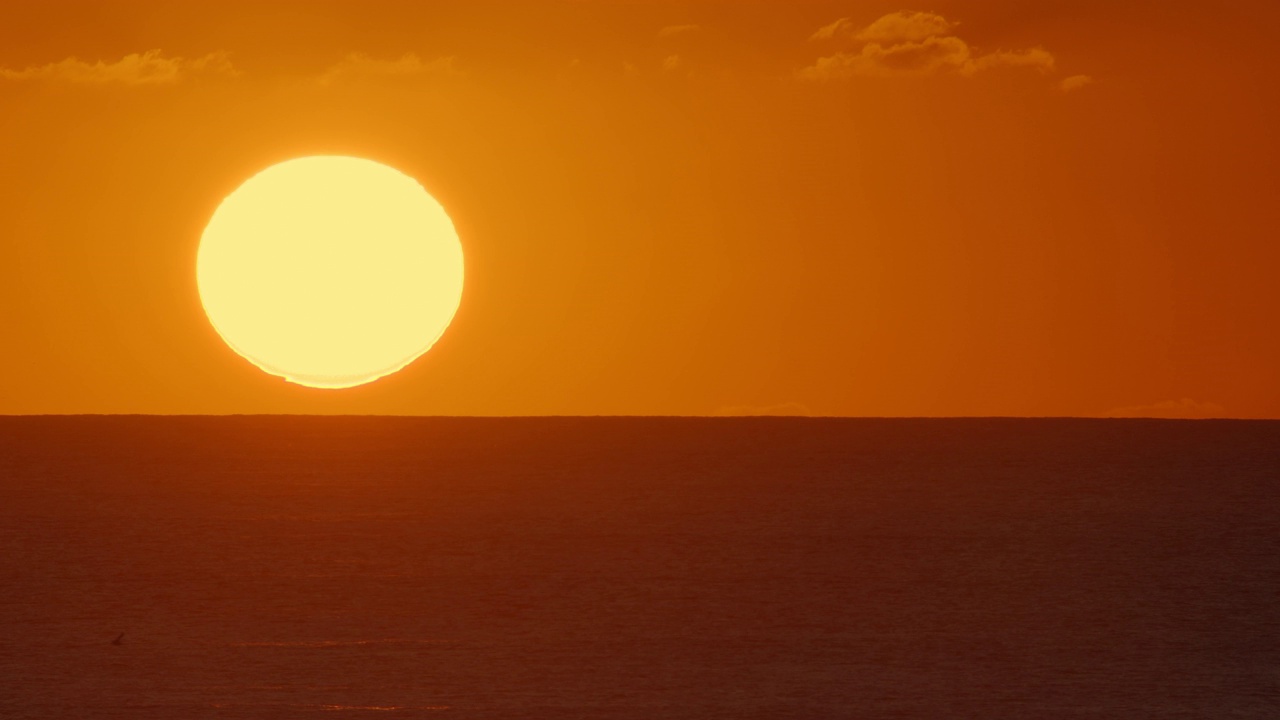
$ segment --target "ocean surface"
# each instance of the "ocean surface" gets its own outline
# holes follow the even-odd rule
[[[0,417],[0,718],[70,718],[726,718],[1280,718],[1280,422],[1095,420],[584,419],[444,419],[272,417]]]

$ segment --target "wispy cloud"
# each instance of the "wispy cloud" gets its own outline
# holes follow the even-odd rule
[[[73,57],[49,64],[27,67],[20,70],[0,67],[0,79],[12,81],[37,81],[111,85],[160,85],[176,83],[186,78],[201,74],[232,76],[238,75],[226,52],[214,52],[199,58],[166,57],[157,49],[127,55],[115,62],[89,62]]]
[[[1073,75],[1062,80],[1059,85],[1060,89],[1064,92],[1072,92],[1078,90],[1094,83],[1094,79],[1088,75]]]
[[[815,31],[810,37],[811,41],[829,40],[838,37],[842,37],[851,36],[856,33],[857,26],[848,18],[840,18],[835,21]]]
[[[411,52],[394,59],[384,59],[376,58],[360,53],[352,53],[330,67],[320,77],[320,83],[338,82],[352,78],[374,76],[407,77],[430,75],[458,75],[462,73],[455,66],[456,57],[452,56],[439,57],[429,61],[424,61],[416,54]]]
[[[928,38],[949,35],[955,32],[956,24],[936,13],[914,13],[907,9],[901,12],[884,15],[865,28],[857,29],[846,19],[843,27],[837,19],[835,31],[844,31],[860,42],[885,42],[890,45],[899,42],[919,42]]]
[[[810,38],[816,41],[835,41],[846,47],[829,55],[820,57],[811,65],[799,71],[800,78],[811,81],[827,81],[847,79],[856,76],[918,76],[942,74],[969,76],[998,67],[1030,67],[1045,73],[1055,70],[1055,59],[1047,50],[1036,48],[979,53],[967,42],[954,34],[957,24],[933,13],[903,11],[883,16],[867,26],[859,27],[844,17],[816,31]]]

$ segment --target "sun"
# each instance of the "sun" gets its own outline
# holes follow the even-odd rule
[[[448,327],[459,305],[463,286],[463,255],[458,235],[446,211],[417,181],[395,169],[367,159],[339,156],[310,156],[278,163],[252,176],[222,201],[203,232],[197,255],[197,284],[202,305],[210,322],[229,347],[262,370],[294,383],[317,388],[345,388],[364,384],[400,370],[427,351]]]

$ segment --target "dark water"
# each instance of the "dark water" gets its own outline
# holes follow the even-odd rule
[[[404,419],[402,418],[0,418],[0,718],[289,718],[294,717],[653,718],[1280,718],[1280,423],[1029,420]]]

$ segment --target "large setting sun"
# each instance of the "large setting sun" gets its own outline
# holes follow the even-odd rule
[[[317,155],[275,164],[249,179],[222,201],[203,233],[198,251],[197,276],[200,297],[210,322],[229,347],[264,371],[295,383],[318,388],[345,388],[367,383],[401,369],[428,350],[448,326],[460,302],[463,280],[463,260],[460,242],[448,214],[416,181],[393,168],[362,158]]]

